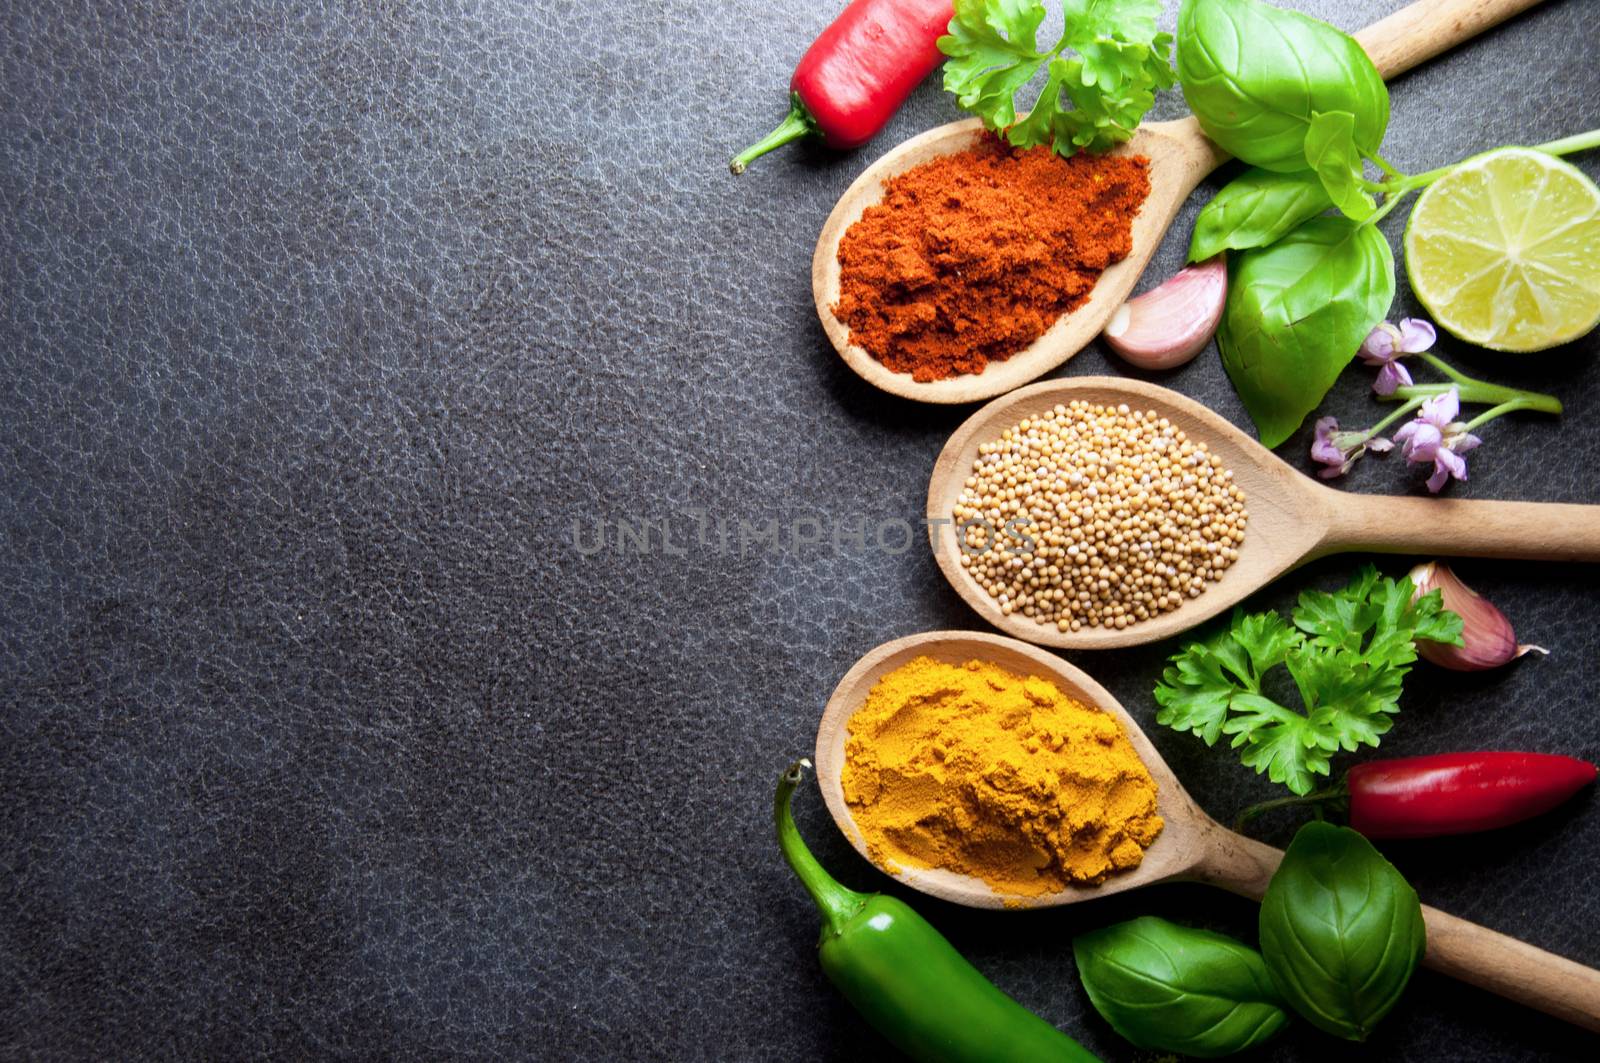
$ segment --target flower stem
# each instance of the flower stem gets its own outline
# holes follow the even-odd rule
[[[1454,170],[1461,164],[1457,162],[1409,177],[1400,183],[1401,194],[1425,187]]]
[[[1560,412],[1558,402],[1555,410],[1548,410],[1537,404],[1533,399],[1545,399],[1549,396],[1533,396],[1516,398],[1500,403],[1466,423],[1465,431],[1471,431],[1505,414],[1525,409],[1534,409],[1543,412]]]
[[[1486,421],[1515,410],[1529,410],[1558,415],[1564,410],[1560,401],[1551,395],[1493,384],[1470,377],[1458,371],[1430,352],[1420,352],[1417,356],[1448,377],[1453,383],[1412,385],[1397,388],[1388,398],[1409,400],[1407,408],[1427,398],[1446,393],[1455,387],[1461,402],[1495,406],[1480,421]]]
[[[1366,438],[1370,438],[1378,434],[1389,425],[1412,411],[1423,403],[1428,396],[1422,395],[1408,398],[1406,402],[1366,431]]]
[[[1600,128],[1535,146],[1535,150],[1558,156],[1593,148],[1600,147]]]
[[[1472,383],[1472,379],[1464,375],[1437,356],[1427,351],[1419,352],[1419,357],[1451,380],[1461,384]]]
[[[1515,410],[1527,410],[1557,415],[1563,412],[1562,403],[1552,395],[1486,384],[1480,382],[1461,390],[1460,397],[1465,401],[1476,403],[1495,403],[1495,408],[1489,412],[1493,417]],[[1489,414],[1479,420],[1491,419]]]
[[[1600,147],[1600,128],[1533,146],[1533,150],[1556,156],[1560,156],[1590,149]],[[1454,163],[1389,183],[1384,189],[1396,200],[1411,191],[1425,187],[1454,170],[1465,161]],[[1386,200],[1384,214],[1390,205]],[[1369,156],[1374,162],[1378,162],[1377,158]]]
[[[1398,180],[1403,180],[1405,175],[1401,173],[1383,158],[1375,153],[1368,154],[1364,153],[1366,158],[1373,163],[1391,179]]]
[[[1407,194],[1412,190],[1411,179],[1406,179],[1399,182],[1387,184],[1383,188],[1385,199],[1382,205],[1371,215],[1363,221],[1361,225],[1375,225],[1390,213],[1397,208]]]

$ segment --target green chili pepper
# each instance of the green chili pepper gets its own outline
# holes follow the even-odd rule
[[[790,767],[779,780],[775,802],[775,823],[782,852],[811,895],[824,919],[818,954],[825,974],[872,1026],[913,1059],[927,1063],[1037,1063],[1059,1059],[1073,1063],[1099,1063],[1098,1058],[995,987],[922,917],[895,897],[851,891],[829,876],[802,842],[791,814],[791,797],[810,761],[800,760]]]

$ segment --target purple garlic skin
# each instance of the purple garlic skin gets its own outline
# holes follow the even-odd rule
[[[1463,647],[1419,639],[1416,644],[1419,656],[1440,667],[1460,671],[1478,671],[1499,667],[1530,652],[1549,653],[1542,647],[1518,643],[1511,624],[1501,611],[1466,585],[1443,562],[1429,562],[1416,566],[1409,574],[1415,589],[1413,600],[1435,589],[1440,591],[1444,608],[1459,615],[1463,621]]]
[[[1185,268],[1158,286],[1120,306],[1101,335],[1107,345],[1131,365],[1148,370],[1171,369],[1191,361],[1210,341],[1220,322],[1227,294],[1227,273],[1225,255],[1219,254],[1201,263]]]

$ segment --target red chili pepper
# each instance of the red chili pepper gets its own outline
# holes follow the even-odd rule
[[[754,158],[801,137],[820,134],[828,146],[838,149],[854,148],[868,141],[886,124],[914,88],[934,69],[943,58],[935,43],[946,32],[953,13],[951,0],[855,0],[820,34],[801,59],[791,80],[791,112],[775,131],[731,160],[730,170],[739,175]]]
[[[1350,826],[1370,838],[1399,839],[1463,833],[1507,826],[1553,809],[1596,778],[1596,765],[1568,756],[1518,752],[1478,752],[1445,754],[1369,762],[1351,768],[1347,776]]]

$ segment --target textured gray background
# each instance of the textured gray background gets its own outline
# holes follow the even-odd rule
[[[0,1057],[315,1056],[710,1060],[883,1058],[887,1049],[827,987],[812,955],[817,919],[770,841],[770,787],[784,763],[810,746],[820,706],[842,671],[877,642],[914,631],[976,625],[919,545],[905,553],[700,547],[683,556],[573,549],[574,518],[670,517],[681,540],[699,508],[724,521],[918,517],[932,458],[966,411],[922,408],[874,393],[841,366],[814,319],[807,274],[813,241],[832,203],[871,158],[957,113],[931,83],[872,145],[849,156],[792,148],[730,179],[726,157],[779,119],[790,69],[837,3],[325,3],[289,13],[272,4],[6,4],[0,178],[0,452]],[[1475,561],[1459,568],[1553,654],[1486,677],[1417,672],[1386,753],[1514,746],[1600,757],[1594,569]],[[1388,155],[1416,171],[1506,142],[1538,141],[1600,125],[1594,3],[1556,0],[1396,83]],[[1591,794],[1516,832],[1388,849],[1431,904],[1600,965],[1600,813]],[[978,914],[912,898],[988,975],[1111,1060],[1136,1058],[1087,1007],[1069,956],[1078,931],[1148,911],[1253,937],[1254,906],[1202,887],[1169,887],[1050,914]],[[1600,502],[1600,337],[1525,359],[1444,349],[1488,376],[1556,391],[1568,416],[1496,422],[1457,496]],[[1555,1022],[1425,972],[1370,1046],[1375,1058],[1592,1059],[1594,1044]],[[1225,818],[1272,787],[1196,740],[1153,729],[1155,742],[1205,807]],[[1077,658],[1144,720],[1166,646]],[[842,842],[809,789],[798,802],[803,830],[828,865],[856,886],[884,885]],[[1213,351],[1163,381],[1244,422]],[[1300,588],[1341,584],[1358,561],[1314,564],[1252,603],[1285,606]],[[1352,490],[1417,492],[1420,478],[1392,457],[1359,468]],[[1343,1060],[1348,1049],[1298,1024],[1267,1057]],[[1374,415],[1366,371],[1351,370],[1327,403],[1350,424]],[[1306,1],[1305,7],[1351,29],[1397,5]],[[1177,268],[1198,195],[1153,265],[1153,277]],[[1122,371],[1091,348],[1065,374]],[[1303,462],[1305,432],[1283,451]]]

